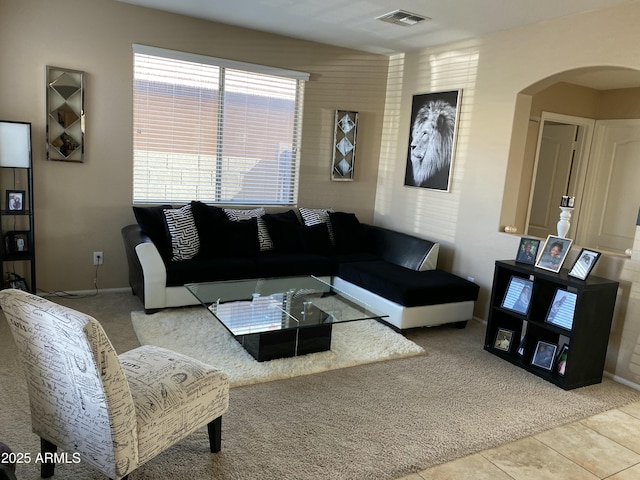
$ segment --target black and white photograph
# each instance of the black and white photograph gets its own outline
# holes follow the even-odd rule
[[[536,261],[540,243],[540,240],[531,238],[521,238],[521,239],[516,258],[516,262],[525,264],[534,265]]]
[[[462,90],[454,90],[427,94],[413,95],[410,135],[405,177],[405,185],[444,191],[450,191],[452,165],[454,156]]]
[[[17,213],[24,212],[25,209],[24,202],[25,191],[21,190],[6,190],[6,210],[10,213]]]
[[[497,333],[494,348],[507,352],[510,351],[511,344],[514,332],[511,330],[500,328]]]
[[[571,239],[559,237],[553,235],[549,235],[546,240],[542,250],[542,252],[535,266],[540,268],[558,273],[560,270],[570,249],[572,243]]]
[[[572,327],[577,297],[577,294],[560,288],[558,288],[555,293],[546,317],[545,321],[554,325],[570,330]]]
[[[526,315],[529,309],[533,285],[532,281],[527,279],[515,276],[512,276],[502,302],[501,307]]]
[[[538,366],[547,370],[551,370],[553,368],[557,346],[553,344],[542,341],[538,341],[532,360],[532,365]]]
[[[11,254],[26,254],[30,252],[31,248],[29,242],[29,231],[8,231],[5,236],[5,252]]]
[[[577,258],[573,265],[568,273],[571,276],[585,281],[586,279],[594,267],[596,262],[602,253],[583,248]]]

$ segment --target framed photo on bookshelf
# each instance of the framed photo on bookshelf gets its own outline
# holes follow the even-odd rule
[[[6,214],[17,214],[25,212],[24,198],[25,198],[25,190],[6,190]]]
[[[532,360],[532,365],[534,365],[545,369],[551,371],[553,367],[555,358],[555,354],[557,349],[557,345],[556,345],[542,341],[538,341],[536,347]]]
[[[534,265],[536,261],[538,251],[540,243],[540,240],[531,238],[526,238],[522,237],[520,242],[516,258],[516,263],[521,263],[525,264]]]
[[[494,348],[504,351],[509,352],[510,350],[514,332],[511,330],[500,328],[499,327],[496,337]]]
[[[566,329],[571,331],[575,311],[575,307],[578,294],[559,288],[555,292],[553,299],[546,316],[545,321],[549,323]]]
[[[565,375],[569,347],[566,343],[561,347],[559,355],[558,353],[556,364],[554,368],[557,373],[561,375]]]
[[[500,307],[525,315],[528,313],[533,285],[533,281],[528,279],[516,276],[512,276],[510,280],[502,302]]]
[[[591,272],[601,254],[600,252],[594,251],[583,248],[577,258],[573,265],[568,273],[571,276],[583,280],[585,280]]]
[[[549,235],[546,240],[541,254],[534,266],[557,273],[559,272],[564,262],[572,244],[572,240],[570,239]]]

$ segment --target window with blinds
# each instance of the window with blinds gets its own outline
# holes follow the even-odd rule
[[[309,74],[138,45],[134,45],[133,138],[133,203],[184,203],[195,200],[211,203],[232,204],[291,205],[297,203],[298,149],[301,127],[303,91]]]

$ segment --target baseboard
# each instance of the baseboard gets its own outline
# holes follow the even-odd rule
[[[603,376],[610,378],[618,383],[620,383],[633,389],[636,390],[640,391],[640,384],[635,383],[621,377],[617,375],[611,373],[607,371],[603,371]]]
[[[119,288],[102,288],[97,291],[95,289],[87,290],[64,291],[50,292],[39,292],[38,295],[44,297],[51,297],[60,296],[66,294],[75,296],[79,296],[83,295],[86,296],[94,294],[105,293],[118,293],[131,292],[131,287],[121,287]]]

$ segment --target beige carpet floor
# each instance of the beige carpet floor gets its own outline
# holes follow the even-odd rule
[[[426,355],[359,366],[231,389],[229,410],[223,417],[223,450],[214,456],[207,452],[206,430],[201,430],[134,472],[130,480],[181,479],[261,479],[265,480],[300,479],[394,479],[415,471],[587,416],[640,400],[640,393],[612,381],[566,392],[483,351],[484,325],[473,320],[464,331],[447,326],[413,330],[406,336],[426,349]],[[38,453],[38,439],[30,433],[28,404],[24,382],[5,320],[0,318],[0,439],[18,452]],[[59,301],[95,316],[101,322],[119,352],[135,347],[137,343],[130,319],[130,311],[141,309],[139,301],[128,294],[103,293],[91,299]],[[79,480],[102,478],[86,465],[63,465],[57,466],[55,478]],[[20,465],[18,472],[20,480],[38,478],[39,465]]]

